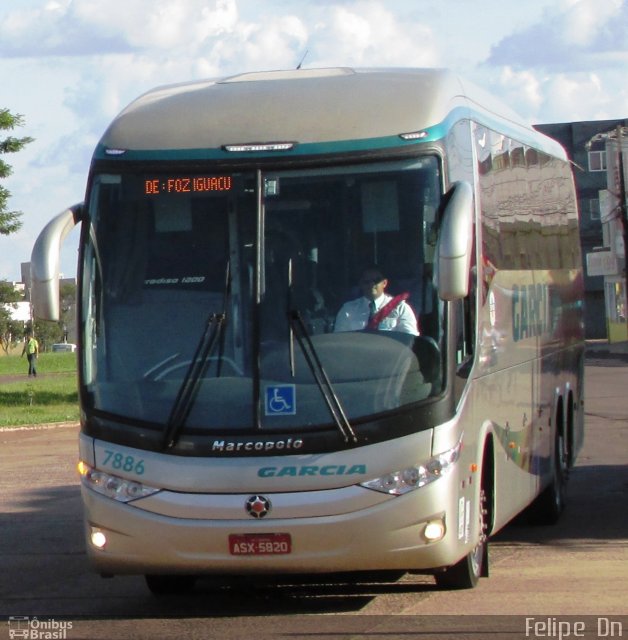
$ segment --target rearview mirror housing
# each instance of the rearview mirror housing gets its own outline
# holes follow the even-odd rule
[[[35,318],[54,321],[59,321],[59,267],[61,246],[67,235],[81,219],[83,208],[81,203],[65,210],[56,216],[46,225],[37,238],[32,250],[30,271],[31,275],[31,290],[30,295]]]
[[[473,230],[474,208],[473,188],[468,182],[455,182],[444,210],[437,246],[437,281],[439,297],[443,300],[450,301],[466,297],[469,292],[469,281],[473,241]]]

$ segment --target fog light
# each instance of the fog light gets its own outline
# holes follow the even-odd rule
[[[426,540],[430,542],[438,541],[444,537],[445,531],[445,526],[443,520],[438,520],[434,521],[431,521],[426,524],[425,529],[423,534]]]
[[[105,535],[101,530],[94,528],[91,529],[90,539],[93,546],[99,549],[104,549],[107,543],[107,539]]]

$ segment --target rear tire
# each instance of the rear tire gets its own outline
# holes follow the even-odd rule
[[[565,438],[562,433],[556,433],[552,482],[536,499],[529,508],[529,520],[532,524],[541,525],[553,525],[557,523],[566,505],[566,493],[569,469],[569,454],[567,450]]]

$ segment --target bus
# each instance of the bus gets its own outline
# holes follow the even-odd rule
[[[38,318],[57,319],[60,248],[70,229],[80,224],[78,279],[80,471],[87,551],[91,565],[100,575],[139,574],[154,593],[183,592],[204,576],[378,575],[382,572],[429,574],[443,587],[472,588],[488,571],[488,539],[524,509],[542,522],[555,522],[564,506],[567,478],[583,441],[583,286],[576,200],[570,166],[564,150],[483,91],[448,70],[323,68],[251,73],[157,88],[136,99],[113,120],[94,151],[84,202],[55,216],[40,233],[32,251],[32,300]],[[373,325],[360,306],[371,287],[388,307]],[[410,330],[398,321],[403,312],[410,320]]]

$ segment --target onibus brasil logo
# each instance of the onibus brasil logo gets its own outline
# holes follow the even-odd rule
[[[67,632],[72,629],[73,625],[72,621],[61,621],[53,619],[40,620],[36,617],[24,616],[9,616],[8,621],[10,639],[49,640],[66,640],[68,637]]]

